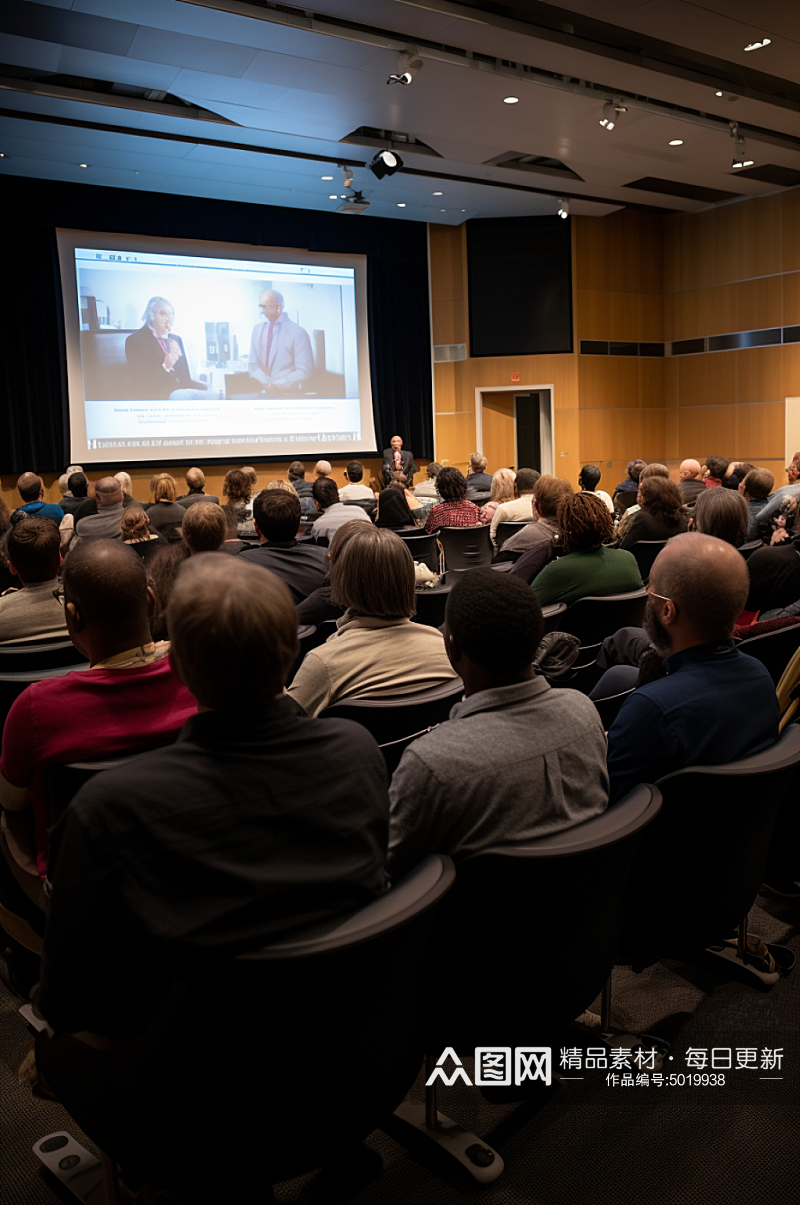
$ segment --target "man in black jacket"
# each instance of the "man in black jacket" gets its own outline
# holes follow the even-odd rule
[[[191,378],[181,337],[172,333],[174,322],[174,309],[166,298],[155,296],[150,299],[143,315],[144,325],[126,338],[125,350],[129,370],[130,398],[137,400],[169,399],[174,400],[195,399],[206,395],[207,386]]]
[[[400,436],[396,435],[390,439],[390,447],[383,450],[383,475],[386,485],[390,484],[392,480],[392,472],[397,471],[402,472],[408,480],[409,489],[413,486],[413,476],[418,470],[411,452],[403,449],[403,441]]]

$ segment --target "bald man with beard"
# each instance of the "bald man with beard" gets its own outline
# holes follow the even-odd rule
[[[607,736],[611,804],[619,800],[637,783],[656,782],[667,773],[693,765],[710,765],[737,760],[767,748],[777,740],[779,715],[774,685],[765,665],[737,649],[732,639],[733,626],[748,597],[749,579],[746,563],[734,547],[712,536],[687,533],[672,538],[654,562],[649,581],[645,630],[664,661],[665,677],[637,689],[623,705]]]
[[[699,494],[704,492],[705,486],[702,476],[702,467],[698,461],[690,458],[683,461],[679,468],[679,488],[685,505],[692,505]]]

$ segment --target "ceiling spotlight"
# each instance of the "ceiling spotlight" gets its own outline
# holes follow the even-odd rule
[[[569,216],[569,201],[565,198],[559,199],[558,215],[560,218],[565,219]]]
[[[615,102],[609,100],[604,103],[603,108],[603,116],[598,123],[608,131],[613,130],[619,118],[619,116],[627,112],[627,107],[621,101]]]
[[[329,197],[329,199],[338,199],[338,195],[336,194],[330,194]]]
[[[333,180],[333,176],[329,175],[321,176],[321,180],[326,181],[331,181]]]
[[[510,105],[513,104],[519,103],[519,98],[514,96],[510,96],[503,98],[503,103]]]
[[[722,97],[723,95],[723,91],[721,90],[716,90],[715,92],[715,96],[718,97]]]
[[[343,186],[346,188],[351,188],[353,184],[353,178],[354,174],[353,170],[342,164],[343,174]]]
[[[391,176],[404,165],[399,155],[389,150],[384,150],[377,153],[374,157],[367,165],[369,170],[375,175],[377,179],[381,179],[385,176]]]
[[[760,40],[750,43],[744,47],[744,51],[748,52],[763,48],[771,44],[771,39],[765,37]]]
[[[735,170],[755,165],[753,160],[747,156],[745,146],[745,138],[739,132],[738,123],[730,123],[730,132],[735,144],[735,151],[731,166]]]
[[[80,163],[78,166],[81,168],[88,168],[89,165],[86,163]]]
[[[399,54],[397,59],[396,72],[388,77],[387,84],[393,84],[410,85],[425,64],[415,51],[404,51]]]
[[[669,142],[669,146],[678,146],[683,145],[683,139],[674,139]]]

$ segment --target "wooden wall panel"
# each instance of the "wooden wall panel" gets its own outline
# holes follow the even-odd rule
[[[516,431],[514,395],[505,393],[484,393],[482,400],[482,419],[483,439],[482,452],[487,458],[489,471],[494,472],[498,467],[516,465]]]
[[[578,368],[580,398],[579,403],[581,409],[631,408],[636,409],[641,407],[639,357],[580,356]]]
[[[669,315],[669,328],[672,333],[666,337],[674,340],[782,326],[783,300],[782,279],[779,275],[679,293],[670,296],[666,308]]]
[[[800,270],[800,189],[795,188],[779,194],[781,209],[781,231],[782,253],[780,270],[787,272]]]
[[[681,459],[694,457],[702,463],[707,455],[713,454],[728,455],[735,426],[735,417],[736,407],[733,405],[701,406],[678,410],[678,443]]]
[[[781,325],[795,325],[800,324],[800,272],[794,272],[783,275],[780,279],[782,287],[782,316]]]
[[[733,401],[736,387],[735,352],[719,352],[696,355],[690,355],[677,358],[679,388],[678,407],[694,407],[702,405],[723,405]]]
[[[440,463],[454,465],[466,471],[470,454],[476,450],[474,413],[455,412],[435,414],[436,458]]]
[[[562,409],[555,412],[554,425],[554,473],[572,482],[573,488],[577,488],[577,478],[582,462],[579,453],[579,438],[582,422],[581,413],[576,409]]]
[[[607,292],[646,293],[660,295],[663,291],[662,220],[660,216],[620,210],[601,218],[582,217],[573,219],[575,232],[575,275],[577,288]]]
[[[679,417],[677,409],[671,408],[664,410],[664,462],[669,466],[672,460],[680,461],[685,458],[681,455],[679,443]]]
[[[783,361],[784,349],[778,346],[741,350],[731,353],[735,358],[736,385],[734,400],[739,403],[782,401],[786,395],[783,378]]]
[[[584,339],[654,342],[663,340],[664,312],[662,295],[639,293],[609,292],[599,290],[577,289],[575,301],[577,338]]]
[[[736,405],[735,410],[735,423],[730,444],[729,459],[741,459],[760,465],[768,458],[774,457],[776,451],[782,448],[784,440],[784,418],[785,404],[781,402],[764,404],[754,404]]]

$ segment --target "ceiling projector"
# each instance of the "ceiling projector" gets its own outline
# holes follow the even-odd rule
[[[340,205],[336,207],[336,212],[343,213],[360,214],[369,208],[369,201],[365,200],[360,191],[354,191],[353,196],[345,199]]]

